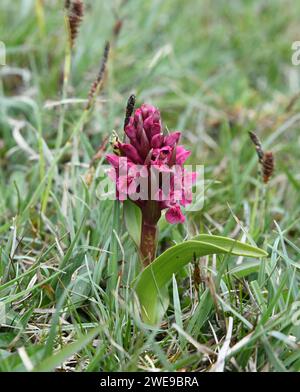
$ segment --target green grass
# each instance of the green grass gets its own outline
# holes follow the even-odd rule
[[[86,12],[73,55],[71,77],[65,93],[73,102],[62,106],[62,79],[66,42],[61,1],[44,2],[44,20],[37,16],[34,0],[0,1],[0,38],[7,46],[7,68],[0,67],[0,283],[1,311],[5,306],[6,319],[0,328],[0,371],[11,371],[63,369],[67,371],[201,370],[248,371],[300,371],[300,327],[295,325],[296,305],[300,298],[300,247],[299,100],[290,105],[300,87],[300,69],[291,65],[291,43],[300,39],[298,31],[300,5],[291,0],[253,1],[164,0],[144,1],[86,1]],[[142,323],[132,306],[133,293],[130,284],[140,271],[138,256],[124,224],[122,207],[110,201],[99,201],[97,197],[97,175],[104,160],[98,162],[93,182],[88,186],[85,181],[89,164],[96,150],[113,129],[121,130],[125,103],[131,92],[136,92],[138,103],[151,102],[160,108],[165,125],[170,129],[183,130],[184,144],[194,151],[190,162],[204,164],[207,187],[203,211],[188,214],[187,224],[172,227],[162,220],[160,227],[159,254],[168,247],[200,233],[213,233],[254,243],[269,252],[269,257],[260,262],[257,272],[242,274],[241,264],[250,261],[233,256],[201,258],[201,283],[197,292],[194,283],[193,262],[174,278],[170,287],[171,306],[159,330],[152,330]],[[82,125],[83,103],[73,99],[86,99],[90,85],[97,74],[105,40],[111,39],[116,13],[124,20],[120,35],[113,45],[105,86],[93,111]],[[267,187],[261,183],[255,152],[248,138],[248,130],[257,129],[265,147],[275,152],[276,172]]]

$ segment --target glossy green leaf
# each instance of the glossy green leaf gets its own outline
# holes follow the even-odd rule
[[[167,292],[166,288],[172,277],[176,273],[193,259],[194,255],[198,257],[214,254],[229,254],[254,258],[266,257],[267,253],[260,249],[238,241],[224,237],[202,234],[190,240],[177,245],[170,248],[157,258],[146,268],[142,272],[136,279],[133,284],[139,301],[143,321],[150,325],[157,325],[163,316],[167,308],[168,304]]]

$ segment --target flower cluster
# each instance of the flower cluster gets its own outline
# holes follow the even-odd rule
[[[106,158],[113,168],[113,179],[115,180],[118,199],[123,200],[129,198],[139,206],[149,222],[156,223],[160,217],[162,210],[167,209],[166,216],[167,221],[172,224],[185,222],[185,218],[181,210],[181,206],[185,206],[192,202],[192,187],[197,174],[185,171],[183,165],[191,153],[182,146],[178,144],[181,134],[180,132],[174,132],[167,135],[163,135],[160,113],[155,107],[144,103],[130,118],[125,128],[126,137],[124,143],[118,140],[114,142],[114,154],[107,154]]]

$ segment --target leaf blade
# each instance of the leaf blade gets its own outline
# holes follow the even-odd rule
[[[140,307],[142,311],[142,319],[147,323],[151,325],[156,325],[159,321],[157,316],[163,314],[167,309],[161,310],[161,301],[157,301],[162,295],[162,291],[165,291],[165,287],[169,282],[174,274],[176,273],[193,259],[194,256],[199,257],[214,254],[229,254],[248,257],[259,258],[267,256],[266,252],[260,249],[241,242],[223,237],[203,234],[190,240],[174,246],[170,248],[157,258],[146,268],[142,272],[133,283],[135,290],[140,302]]]

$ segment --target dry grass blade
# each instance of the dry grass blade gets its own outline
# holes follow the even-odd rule
[[[211,372],[223,372],[224,370],[225,364],[225,360],[230,347],[229,347],[232,335],[233,325],[233,318],[229,317],[228,327],[226,336],[222,347],[219,353],[217,361],[213,366],[211,369]]]
[[[216,354],[215,352],[206,346],[199,343],[181,328],[181,327],[174,323],[172,326],[172,327],[190,343],[196,348],[198,352],[209,356],[211,355],[215,356]]]

